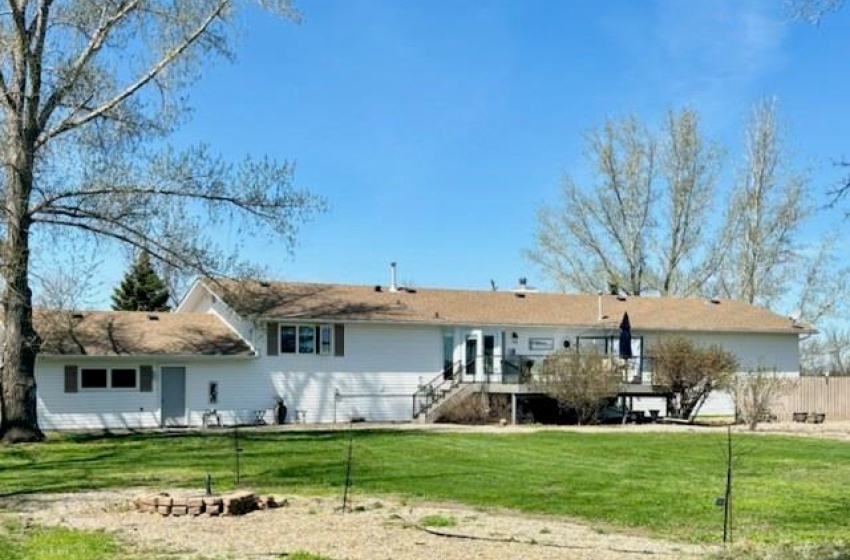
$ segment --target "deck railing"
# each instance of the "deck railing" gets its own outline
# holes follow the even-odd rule
[[[415,417],[432,409],[440,402],[456,387],[462,383],[472,383],[529,385],[539,373],[548,354],[524,354],[504,357],[501,361],[500,373],[485,370],[484,374],[475,374],[475,360],[466,363],[459,361],[448,365],[434,378],[420,385],[413,395],[413,416]],[[638,375],[624,372],[623,385],[651,385],[651,375],[642,367],[638,367]]]

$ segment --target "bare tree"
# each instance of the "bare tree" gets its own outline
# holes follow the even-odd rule
[[[787,5],[791,13],[792,17],[804,19],[814,24],[818,24],[824,16],[830,12],[836,11],[843,6],[845,0],[786,0]]]
[[[677,112],[669,111],[662,134],[661,171],[664,182],[662,189],[658,240],[661,257],[658,267],[656,287],[662,295],[699,295],[704,283],[713,274],[722,246],[707,243],[712,237],[708,226],[717,176],[720,168],[722,151],[718,144],[706,140],[699,129],[699,115],[690,108]]]
[[[529,258],[538,264],[563,289],[577,289],[581,291],[596,291],[603,281],[633,295],[639,295],[647,286],[647,241],[652,222],[651,208],[655,196],[654,185],[657,174],[656,140],[634,116],[617,121],[609,121],[588,136],[588,152],[595,166],[599,183],[592,189],[584,188],[569,177],[564,178],[561,205],[554,209],[545,207],[540,210],[537,236],[537,249],[528,253]]]
[[[229,262],[226,252],[212,241],[211,232],[226,227],[293,240],[297,223],[322,203],[292,185],[292,164],[252,158],[238,164],[228,163],[201,146],[181,152],[159,148],[187,115],[184,92],[211,58],[232,56],[230,39],[236,0],[77,0],[59,3],[51,0],[9,0],[0,14],[0,121],[3,127],[2,235],[2,303],[6,332],[3,354],[0,437],[7,442],[40,440],[43,436],[37,424],[34,366],[41,342],[33,328],[30,268],[31,242],[37,232],[69,228],[147,250],[154,257],[169,264],[206,273],[221,273]],[[269,0],[259,3],[284,17],[296,17],[288,0]]]
[[[850,330],[832,327],[825,329],[819,336],[808,341],[801,347],[801,370],[804,375],[850,376]]]
[[[598,351],[582,352],[570,350],[557,352],[546,357],[541,366],[541,372],[531,381],[535,389],[555,399],[562,408],[575,408],[579,424],[595,423],[597,410],[605,399],[615,396],[622,376],[610,358],[605,358]]]
[[[793,388],[794,380],[771,371],[760,368],[753,372],[747,372],[736,376],[731,386],[731,391],[736,408],[738,419],[747,424],[749,430],[755,430],[759,422],[770,420],[772,416],[772,408],[781,397],[785,395]]]
[[[660,134],[653,134],[634,117],[606,122],[602,128],[589,134],[587,151],[594,166],[596,184],[580,185],[568,176],[564,180],[561,201],[556,207],[543,207],[539,213],[535,249],[525,253],[562,289],[593,292],[607,285],[634,296],[650,289],[666,294],[691,294],[699,292],[706,276],[715,269],[710,263],[712,243],[708,215],[720,161],[720,148],[702,137],[697,113],[689,109],[668,112]]]
[[[63,258],[52,248],[45,250],[51,257],[52,265],[43,272],[31,272],[31,280],[35,288],[35,306],[42,309],[75,311],[88,308],[99,290],[103,288],[100,281],[99,272],[104,262],[98,254],[96,247],[88,248],[81,244],[77,251],[70,252]],[[81,237],[73,234],[71,239]]]
[[[777,121],[775,102],[766,101],[757,105],[751,116],[747,131],[744,151],[745,161],[727,207],[724,230],[724,247],[728,248],[722,267],[718,286],[727,297],[768,306],[773,305],[779,296],[785,295],[794,269],[801,260],[794,247],[795,236],[809,213],[803,202],[805,184],[802,178],[787,169],[783,138]]]

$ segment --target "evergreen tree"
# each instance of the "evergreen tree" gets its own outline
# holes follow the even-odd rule
[[[115,288],[112,297],[112,309],[118,311],[167,311],[171,308],[167,303],[170,295],[165,284],[152,267],[149,254],[143,250],[138,256],[119,286]]]

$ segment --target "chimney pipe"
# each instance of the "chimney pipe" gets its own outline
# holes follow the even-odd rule
[[[604,316],[603,313],[603,291],[600,290],[598,293],[598,321],[602,321]]]
[[[397,263],[395,262],[390,262],[391,272],[391,277],[389,289],[390,292],[397,292],[398,290],[396,271]]]

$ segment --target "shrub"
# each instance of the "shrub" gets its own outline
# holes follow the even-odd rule
[[[480,393],[467,396],[454,404],[440,414],[437,422],[477,425],[497,422],[502,418],[509,419],[511,413],[509,395]]]
[[[546,357],[542,364],[540,373],[533,381],[533,387],[556,400],[562,408],[572,407],[576,412],[579,424],[596,422],[596,412],[603,401],[616,395],[617,389],[621,376],[610,358],[604,358],[596,349],[582,353],[571,350],[557,352]]]
[[[653,378],[654,384],[668,387],[675,397],[668,410],[669,415],[679,418],[689,418],[696,414],[702,404],[712,391],[716,389],[728,388],[732,381],[733,373],[737,370],[738,364],[737,358],[730,352],[717,345],[702,347],[697,345],[689,339],[682,337],[673,337],[661,341],[654,346],[651,353],[653,361]]]

